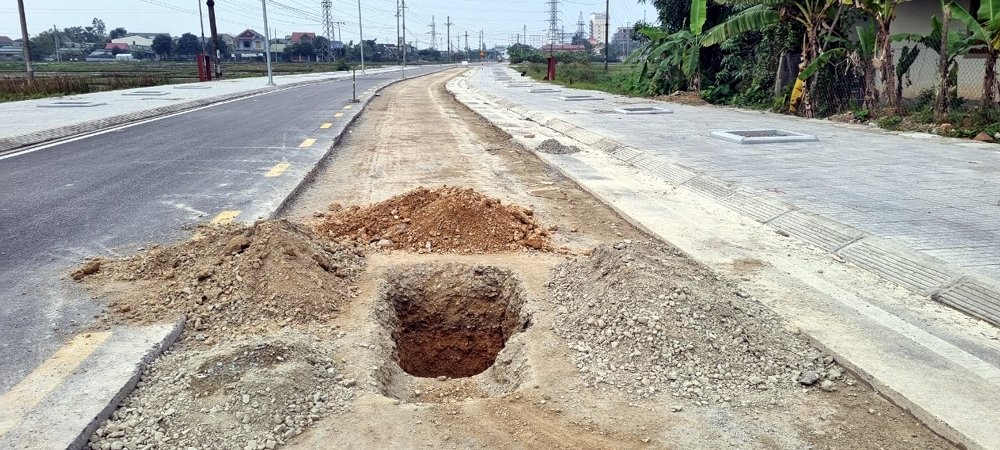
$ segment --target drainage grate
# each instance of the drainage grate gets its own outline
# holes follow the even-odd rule
[[[561,92],[561,89],[553,88],[540,88],[536,89],[532,89],[527,92],[531,93],[546,93]]]
[[[174,86],[174,89],[211,89],[211,86],[195,85],[183,85],[179,86]]]
[[[122,93],[123,96],[164,96],[170,94],[166,91],[135,91],[131,92]]]
[[[104,103],[89,101],[58,101],[50,103],[38,105],[38,107],[63,108],[86,107],[93,107],[102,105],[106,105]]]
[[[819,141],[816,136],[809,135],[782,130],[772,129],[763,129],[759,130],[716,131],[711,133],[712,137],[737,143],[742,144],[781,143]]]
[[[613,109],[614,111],[621,114],[632,115],[655,114],[662,114],[673,113],[673,111],[668,109],[657,107],[625,107]]]
[[[596,97],[588,95],[574,95],[570,96],[559,96],[555,98],[565,101],[578,101],[599,100],[603,100],[603,97]]]

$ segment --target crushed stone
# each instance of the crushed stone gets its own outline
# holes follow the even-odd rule
[[[751,406],[771,403],[775,396],[800,390],[826,378],[824,390],[832,391],[838,383],[854,383],[833,360],[787,329],[779,317],[752,297],[741,293],[735,285],[672,246],[650,243],[634,243],[626,241],[597,247],[591,257],[567,261],[556,268],[548,287],[558,307],[554,331],[567,340],[577,367],[588,384],[594,387],[616,389],[635,399],[672,397],[698,405]]]
[[[551,154],[568,154],[580,152],[580,148],[576,146],[568,146],[561,143],[558,140],[549,138],[542,142],[535,150],[539,152]]]

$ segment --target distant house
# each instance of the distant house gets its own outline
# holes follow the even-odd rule
[[[236,36],[236,44],[232,50],[233,55],[237,61],[244,60],[250,60],[254,59],[259,60],[264,58],[265,44],[266,39],[263,35],[251,29],[248,29]]]
[[[305,43],[306,42],[312,42],[316,38],[316,34],[313,32],[293,32],[289,40],[293,44],[301,42]]]
[[[116,61],[116,57],[114,56],[110,50],[97,50],[90,53],[86,58],[86,62],[112,62]]]
[[[6,46],[0,47],[0,60],[8,61],[11,60],[19,60],[23,59],[23,48],[20,46],[8,45]]]
[[[124,43],[118,43],[112,42],[105,45],[105,50],[114,52],[114,49],[118,49],[118,52],[121,53],[131,52],[132,48],[128,44]]]
[[[169,33],[129,33],[127,36],[111,40],[111,44],[127,44],[132,51],[145,51],[150,50],[154,39],[158,35],[165,35],[169,37]]]
[[[560,44],[546,44],[541,47],[541,53],[556,52],[586,52],[586,47],[582,45]]]
[[[0,36],[0,47],[14,46],[14,41],[10,38],[7,36]]]

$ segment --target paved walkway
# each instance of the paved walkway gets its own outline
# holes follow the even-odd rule
[[[276,86],[267,86],[267,77],[246,78],[103,92],[64,97],[0,103],[0,152],[8,151],[27,146],[173,113],[211,104],[298,85],[328,81],[351,82],[352,72],[328,72],[272,77]],[[374,74],[400,71],[399,65],[366,70],[366,74]],[[365,76],[360,71],[357,76]]]
[[[1000,178],[1000,146],[916,135],[904,136],[835,123],[714,107],[665,104],[576,90],[530,93],[514,71],[499,66],[474,71],[448,84],[457,98],[531,149],[550,137],[585,149],[578,154],[537,155],[620,212],[627,220],[674,244],[700,260],[724,269],[743,257],[761,259],[765,265],[752,277],[743,277],[742,285],[824,350],[940,434],[969,448],[1000,449],[1000,414],[995,407],[1000,398],[1000,334],[996,326],[952,310],[945,304],[994,321],[1000,320],[1000,266]],[[713,130],[783,129],[819,136],[819,142],[742,145],[709,137]],[[673,114],[629,115],[614,113],[616,107],[660,106],[674,110]],[[595,95],[603,100],[564,100],[556,97]],[[774,232],[800,239],[805,247]]]

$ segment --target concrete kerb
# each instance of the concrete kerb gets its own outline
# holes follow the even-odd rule
[[[181,103],[98,119],[58,128],[51,129],[10,137],[0,138],[0,155],[26,147],[74,137],[140,121],[186,111],[213,104],[302,86],[337,81],[345,78],[341,78],[314,79],[286,84],[281,86],[259,88],[243,92],[227,94]]]
[[[87,427],[83,429],[67,448],[72,450],[84,449],[93,433],[100,427],[102,422],[110,418],[123,400],[134,390],[142,375],[161,355],[174,344],[183,331],[186,321],[186,316],[180,316],[174,324],[172,329],[163,340],[151,349],[141,360],[137,365],[133,374],[119,391],[100,412],[93,419]]]
[[[803,330],[803,335],[820,349],[832,355],[848,369],[899,406],[909,411],[919,420],[935,432],[963,448],[986,449],[988,444],[963,433],[911,400],[903,393],[891,387],[841,354],[823,344],[822,340]],[[1000,288],[991,280],[986,280],[975,274],[962,276],[957,280],[948,280],[950,284],[942,287],[931,297],[940,301],[942,296],[968,286],[975,288],[966,290],[965,295],[970,291],[985,292],[997,298],[996,292],[1000,292]],[[772,199],[765,198],[758,200],[763,207],[758,208],[757,214],[747,214],[760,222],[773,227],[769,222],[787,213],[799,211],[794,205],[788,205]],[[580,187],[600,200],[626,221],[647,233],[662,240],[667,239],[632,217],[607,198],[584,183],[577,183]],[[845,262],[849,258],[844,258],[840,252],[866,238],[874,243],[882,239],[862,233],[862,237],[855,239],[832,253]],[[575,179],[574,175],[553,161],[548,160],[554,155],[537,154],[541,159],[568,179]],[[465,87],[468,95],[455,95],[461,100],[475,97],[484,93],[476,89]],[[740,190],[723,198],[732,199],[737,196],[754,199],[759,196]],[[927,258],[937,260],[926,255],[906,249],[908,253],[913,253],[921,259]],[[482,106],[468,106],[481,115]],[[693,174],[696,172],[677,166],[679,170]],[[872,271],[871,268],[855,263],[856,266]],[[458,84],[449,84],[449,89],[458,88]],[[886,278],[884,274],[873,270],[876,275]],[[706,177],[700,173],[690,179]],[[980,314],[976,314],[964,309],[963,310],[983,319]],[[594,150],[611,153],[602,149],[588,147]],[[851,228],[834,221],[829,221],[846,228]],[[938,260],[939,265],[952,266]],[[732,210],[742,211],[727,204]],[[704,195],[702,191],[694,191]]]
[[[1000,282],[988,279],[970,271],[926,254],[888,241],[834,220],[802,211],[781,220],[780,216],[762,220],[758,215],[750,214],[753,218],[782,232],[790,234],[820,247],[906,288],[974,316],[1000,326]],[[719,201],[732,209],[742,212],[754,206],[743,207],[738,202],[730,200],[733,196],[756,205],[777,205],[786,212],[800,209],[794,205],[768,198],[675,163],[657,161],[652,169],[654,157],[638,159],[639,154],[649,154],[565,122],[503,99],[510,105],[506,109],[565,136],[604,152],[639,169],[648,171],[672,183]],[[498,96],[466,83],[464,88],[499,103]]]

